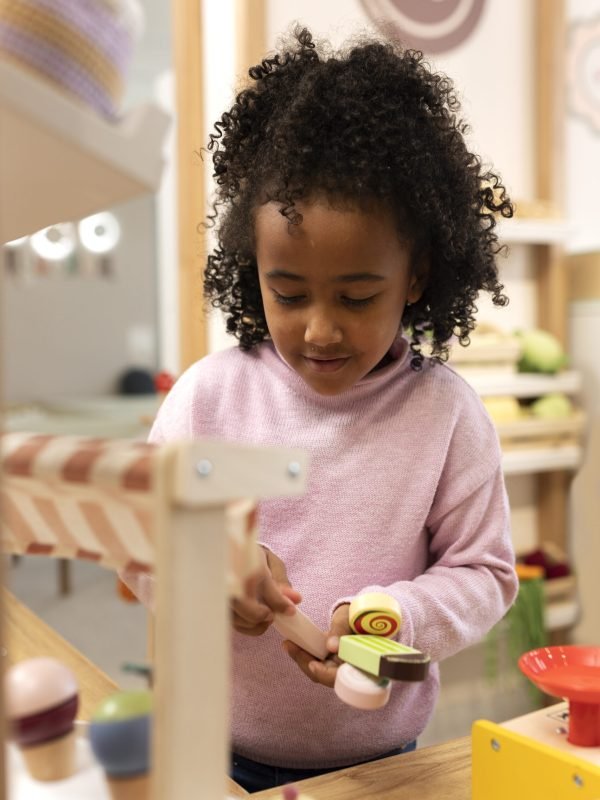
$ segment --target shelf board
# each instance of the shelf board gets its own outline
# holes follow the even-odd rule
[[[494,423],[501,441],[524,441],[529,440],[532,445],[537,444],[536,440],[550,441],[554,443],[567,437],[574,439],[581,437],[586,421],[586,415],[581,411],[576,409],[569,416],[562,418],[543,418],[524,414],[521,418],[510,421]]]
[[[497,231],[499,237],[503,243],[528,244],[565,244],[573,231],[573,225],[565,220],[537,218],[520,218],[498,219]]]
[[[559,630],[571,627],[576,623],[579,617],[579,605],[576,599],[563,600],[565,601],[550,602],[546,606],[544,612],[544,619],[546,630],[551,631]]]
[[[482,397],[510,395],[519,398],[536,397],[551,393],[559,392],[569,395],[578,393],[581,389],[581,376],[579,372],[573,371],[565,371],[552,375],[532,373],[494,373],[487,375],[481,372],[470,376],[465,372],[464,377]],[[457,373],[462,374],[457,368]]]
[[[11,62],[0,60],[0,229],[0,242],[7,242],[59,222],[77,220],[158,188],[163,166],[162,146],[169,123],[169,116],[154,104],[139,106],[117,123],[111,123],[58,88]]]
[[[502,454],[502,466],[505,475],[510,475],[545,472],[559,470],[571,470],[576,469],[581,465],[583,454],[582,448],[576,445],[563,445],[555,447],[529,447],[521,449],[514,449],[504,450]]]

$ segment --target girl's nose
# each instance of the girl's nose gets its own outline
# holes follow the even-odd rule
[[[341,343],[343,337],[341,329],[332,316],[324,313],[313,313],[307,322],[305,332],[305,343],[319,347],[327,347],[327,346]]]

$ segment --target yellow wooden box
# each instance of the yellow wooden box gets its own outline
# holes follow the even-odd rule
[[[587,748],[574,748],[565,741],[564,746],[553,746],[543,741],[548,736],[526,735],[499,724],[481,720],[474,723],[472,730],[472,800],[600,800],[600,748],[590,748],[589,759],[586,754]],[[536,714],[550,716],[547,708],[528,716],[534,718]],[[556,730],[561,726],[554,724]]]

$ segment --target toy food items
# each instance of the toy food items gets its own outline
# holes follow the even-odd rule
[[[340,659],[376,677],[415,682],[424,680],[428,676],[430,657],[415,649],[384,637],[368,635],[348,635],[341,637],[338,653]]]
[[[326,658],[329,654],[326,644],[326,634],[317,627],[297,606],[294,614],[289,616],[282,613],[275,613],[273,625],[282,636],[296,644],[317,658],[322,660]]]
[[[496,423],[506,423],[521,419],[523,412],[517,399],[513,396],[491,396],[483,398],[483,403],[492,420]]]
[[[164,399],[175,383],[175,377],[170,373],[166,371],[161,371],[154,376],[154,385],[157,393]]]
[[[393,636],[399,631],[401,624],[401,613],[399,603],[392,597],[384,593],[377,593],[373,592],[355,597],[349,607],[349,620],[351,629],[357,634],[370,634],[387,637]]]
[[[535,417],[546,419],[564,419],[570,417],[573,412],[573,406],[571,401],[567,396],[562,393],[550,393],[539,398],[532,403],[529,410]]]
[[[536,329],[524,331],[518,331],[516,334],[520,341],[522,350],[521,358],[518,364],[519,372],[535,372],[553,374],[557,372],[565,366],[567,359],[561,344],[557,338],[547,331]]]
[[[362,710],[374,710],[384,707],[388,701],[391,691],[391,681],[386,678],[375,678],[347,663],[342,663],[337,670],[334,687],[335,692],[340,699],[347,704]]]
[[[38,781],[55,781],[70,777],[75,771],[75,743],[74,721],[79,704],[78,684],[71,670],[53,658],[35,658],[17,663],[8,669],[5,676],[6,711],[11,737],[19,747],[30,775]]]
[[[103,767],[113,800],[150,800],[150,787],[149,783],[152,699],[151,691],[143,690],[117,692],[104,700],[96,710],[90,723],[89,736],[92,749],[97,759]]]

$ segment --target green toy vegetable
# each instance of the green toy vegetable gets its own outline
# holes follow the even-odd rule
[[[515,333],[521,342],[522,354],[518,366],[519,372],[534,372],[552,374],[557,372],[565,366],[567,359],[561,344],[557,338],[548,332],[540,329],[534,329],[525,331],[519,331]]]
[[[565,395],[561,393],[552,393],[539,398],[530,407],[530,411],[535,417],[546,419],[561,419],[568,418],[573,413],[573,407],[569,398]]]

